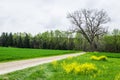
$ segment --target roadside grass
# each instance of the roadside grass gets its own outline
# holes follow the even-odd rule
[[[115,57],[115,54],[111,53],[103,53],[95,52],[93,53],[91,52],[77,57],[69,57],[66,59],[58,61],[54,61],[50,63],[45,64],[34,67],[29,68],[22,70],[18,71],[3,75],[0,75],[0,80],[120,80],[120,58],[117,57],[120,57],[120,56],[119,52],[117,55],[117,52]],[[76,65],[77,68],[77,65],[82,64],[80,65],[90,64],[94,64],[96,68],[97,71],[94,71],[89,73],[89,72],[84,74],[83,72],[90,70],[85,67],[81,67],[81,69],[84,71],[78,74],[74,73],[74,69],[72,70],[70,71],[72,72],[67,73],[64,69],[62,64],[65,63],[67,65],[74,63],[78,63]],[[103,56],[103,55],[108,57],[108,59],[104,61],[103,60],[99,61],[92,60],[90,57],[95,55],[98,56]],[[69,67],[71,70],[72,65]],[[115,58],[116,57],[118,58]]]
[[[3,62],[17,60],[28,59],[33,58],[44,57],[51,56],[60,55],[74,53],[78,51],[66,50],[53,50],[39,49],[28,49],[18,48],[14,48],[0,47],[0,62]]]

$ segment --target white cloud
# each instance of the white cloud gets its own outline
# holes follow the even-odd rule
[[[0,0],[0,33],[3,32],[29,32],[34,34],[37,33],[42,32],[48,30],[59,29],[63,30],[66,29],[70,26],[69,22],[66,18],[67,13],[70,12],[83,8],[90,8],[105,9],[112,18],[112,22],[108,24],[111,26],[110,29],[117,28],[119,28],[120,20],[119,20],[120,18],[119,13],[120,13],[119,9],[120,7],[119,3],[120,1],[118,0]]]

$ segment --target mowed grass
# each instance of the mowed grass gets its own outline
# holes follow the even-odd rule
[[[76,57],[69,57],[66,59],[45,64],[30,68],[18,71],[3,75],[0,76],[0,80],[120,80],[120,53],[116,54],[118,53],[103,53],[95,52],[93,53],[92,52]],[[98,71],[94,72],[85,74],[79,73],[81,74],[75,74],[73,71],[69,73],[65,73],[67,72],[63,69],[62,65],[65,61],[66,64],[76,63],[81,64],[86,64],[84,63],[90,64],[88,63],[93,64],[95,65],[97,69],[96,70]],[[95,55],[99,56],[104,55],[108,57],[107,61],[101,60],[103,61],[95,61],[90,59],[91,55],[92,56]],[[69,66],[68,68],[70,68]]]
[[[44,57],[51,56],[60,55],[72,53],[76,52],[77,51],[63,50],[52,50],[38,49],[28,49],[16,48],[12,48],[0,47],[0,62],[10,61],[15,60],[27,59],[31,58]]]

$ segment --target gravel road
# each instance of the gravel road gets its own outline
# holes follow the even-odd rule
[[[66,58],[70,56],[78,56],[83,54],[86,52],[83,52],[79,53],[67,54],[63,55],[55,56],[40,58],[30,59],[24,60],[14,61],[10,62],[0,63],[0,75],[12,72],[17,70],[21,70],[26,68],[36,66],[40,64],[47,63],[51,62],[55,60],[60,60]]]

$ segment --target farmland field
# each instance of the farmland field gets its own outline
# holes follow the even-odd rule
[[[118,53],[105,53],[95,52],[91,52],[77,57],[69,57],[66,59],[58,61],[54,61],[50,63],[45,64],[30,68],[18,71],[3,75],[0,76],[0,80],[120,80],[120,54]],[[93,60],[92,61],[91,56],[96,56],[98,57],[103,56],[107,57],[107,59],[99,60]]]
[[[50,56],[59,55],[73,53],[77,51],[63,50],[52,50],[38,49],[28,49],[16,48],[12,48],[0,47],[0,62],[10,61],[15,60],[27,59],[32,58],[43,57]]]

